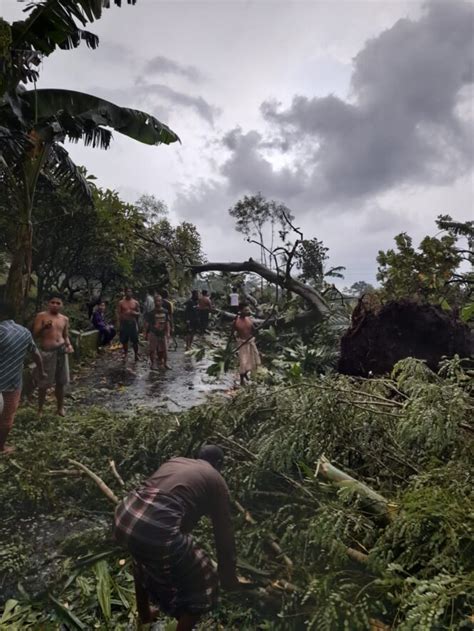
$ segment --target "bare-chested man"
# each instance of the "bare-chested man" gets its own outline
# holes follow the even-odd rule
[[[33,336],[37,339],[46,376],[36,375],[39,391],[39,412],[41,416],[46,396],[47,389],[54,385],[57,404],[57,413],[61,416],[65,416],[64,403],[65,386],[69,383],[69,368],[67,354],[74,352],[70,341],[68,332],[69,320],[66,316],[60,313],[63,306],[62,297],[58,294],[51,294],[48,299],[47,310],[37,314],[33,326]]]
[[[254,335],[255,331],[254,323],[251,317],[250,308],[246,305],[242,303],[239,314],[233,322],[233,331],[238,344],[240,384],[243,386],[248,378],[248,374],[257,369],[261,362],[258,350],[256,346]]]
[[[139,340],[138,333],[138,318],[140,315],[140,306],[137,300],[133,299],[133,291],[128,286],[125,290],[125,297],[118,303],[117,310],[117,317],[120,329],[120,341],[123,347],[124,358],[126,358],[128,351],[128,345],[131,341],[134,351],[135,361],[139,360],[138,349],[138,344]]]

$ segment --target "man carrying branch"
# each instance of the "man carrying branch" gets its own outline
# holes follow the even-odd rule
[[[138,608],[143,622],[150,622],[153,617],[149,602],[156,603],[162,611],[178,620],[177,631],[191,631],[202,615],[215,607],[217,601],[219,580],[223,588],[229,590],[237,589],[246,583],[237,577],[235,544],[230,511],[229,491],[220,471],[223,465],[224,455],[220,447],[209,445],[201,449],[196,460],[178,457],[165,462],[138,490],[131,492],[116,510],[114,534],[117,541],[127,548],[135,561],[135,577]],[[212,521],[218,561],[217,573],[208,556],[197,547],[190,533],[203,515],[209,516]]]

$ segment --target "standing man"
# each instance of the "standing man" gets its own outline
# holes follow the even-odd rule
[[[154,294],[151,288],[148,288],[147,291],[143,305],[143,315],[145,316],[152,311],[153,311],[154,307]]]
[[[24,361],[27,353],[31,353],[40,376],[45,377],[42,359],[29,330],[13,322],[13,311],[6,303],[0,303],[0,393],[3,398],[3,409],[0,413],[0,454],[9,454],[14,451],[14,447],[6,446],[6,440],[13,426],[16,412],[19,404],[22,385],[22,377]]]
[[[45,375],[43,379],[40,375],[36,375],[39,391],[38,401],[39,407],[39,413],[41,417],[48,388],[54,385],[57,404],[57,414],[65,417],[64,402],[65,388],[69,381],[69,367],[67,354],[72,353],[73,349],[68,334],[69,319],[60,312],[63,306],[62,296],[58,294],[51,294],[48,299],[47,310],[36,314],[33,326],[33,336],[38,340],[44,367]]]
[[[137,600],[140,604],[142,622],[151,622],[150,600],[158,605],[162,611],[178,620],[177,631],[191,631],[202,615],[216,606],[218,593],[218,579],[223,589],[236,589],[243,584],[236,575],[236,554],[230,507],[229,491],[220,471],[223,464],[224,454],[218,446],[208,445],[201,449],[196,459],[176,457],[166,462],[137,490],[130,493],[115,511],[115,539],[129,550],[134,560]],[[190,534],[202,515],[209,516],[212,520],[218,563],[217,573],[205,552],[198,548]]]
[[[186,337],[186,351],[190,350],[195,335],[199,329],[199,313],[198,309],[199,301],[199,294],[198,290],[193,290],[190,299],[185,303],[185,307]]]
[[[236,314],[238,313],[239,307],[239,296],[238,292],[237,287],[233,286],[232,289],[231,293],[229,294],[230,310],[232,312]]]
[[[207,330],[209,323],[209,316],[212,309],[212,303],[207,290],[202,290],[201,295],[198,300],[199,321],[200,327],[200,332],[204,334]]]
[[[169,342],[174,333],[174,307],[173,303],[169,298],[169,292],[164,288],[161,292],[162,302],[164,308],[168,311],[169,319],[169,327],[168,344],[169,348]]]
[[[255,339],[255,328],[248,305],[242,303],[240,312],[232,324],[233,332],[236,338],[238,346],[240,383],[242,387],[249,378],[249,373],[253,372],[260,366],[261,362]]]
[[[125,290],[125,297],[119,301],[117,308],[117,319],[119,323],[120,333],[120,341],[123,347],[124,359],[126,359],[128,351],[128,345],[130,341],[133,346],[135,362],[139,359],[138,350],[138,344],[139,340],[138,333],[138,319],[140,315],[140,307],[138,301],[133,298],[133,290],[128,286]]]
[[[156,359],[158,359],[158,364],[164,368],[169,369],[167,352],[170,324],[170,319],[168,310],[164,308],[161,296],[156,294],[154,301],[156,307],[145,316],[145,334],[148,340],[150,361],[152,369],[156,367]]]

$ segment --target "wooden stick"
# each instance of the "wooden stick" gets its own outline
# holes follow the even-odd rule
[[[265,542],[275,555],[282,558],[287,568],[288,575],[291,576],[294,568],[294,565],[291,559],[284,553],[279,545],[270,535],[266,535]],[[248,510],[247,510],[236,500],[234,500],[234,504],[237,509],[244,517],[245,521],[252,525],[257,525],[257,523]]]
[[[353,548],[348,547],[346,550],[347,555],[353,560],[361,564],[366,565],[368,561],[368,555]]]
[[[77,461],[72,459],[68,459],[68,463],[69,462],[81,470],[89,476],[97,485],[100,489],[114,504],[118,504],[120,500],[113,492],[105,483],[105,482],[85,465]]]
[[[46,475],[55,476],[81,476],[86,474],[82,471],[78,471],[77,469],[63,469],[59,470],[50,470],[46,472]]]
[[[111,469],[113,474],[118,481],[121,486],[125,486],[125,483],[119,473],[116,467],[115,462],[114,460],[110,460],[109,463]]]

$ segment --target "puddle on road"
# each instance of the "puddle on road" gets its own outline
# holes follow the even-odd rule
[[[164,409],[175,412],[203,403],[210,394],[224,393],[235,386],[236,375],[229,373],[217,378],[209,377],[206,371],[212,360],[207,356],[199,362],[184,353],[184,343],[180,339],[177,349],[169,351],[169,363],[172,370],[151,370],[145,347],[141,347],[141,358],[137,363],[133,359],[133,353],[129,352],[128,358],[124,362],[121,349],[106,350],[91,362],[90,366],[84,366],[74,380],[70,390],[70,396],[76,403],[100,405],[114,411],[135,412],[138,407],[150,409]],[[210,339],[215,342],[215,338]]]

